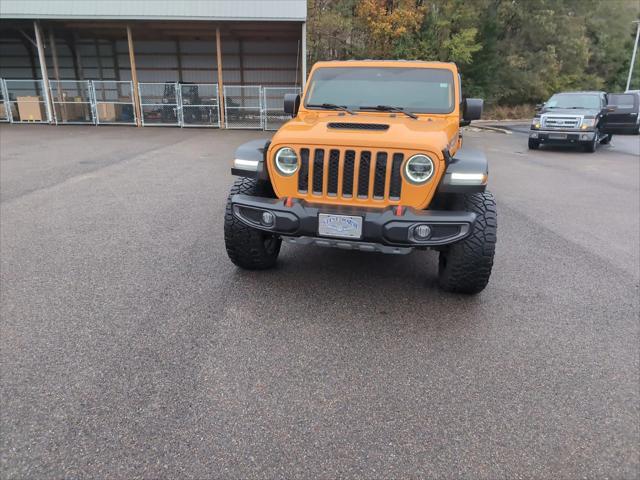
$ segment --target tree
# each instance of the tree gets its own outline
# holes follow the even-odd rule
[[[386,58],[395,58],[398,54],[396,47],[397,43],[415,36],[423,21],[426,10],[421,1],[411,0],[361,0],[356,9],[356,14],[361,24],[368,34],[368,49],[373,57]]]
[[[524,103],[538,103],[558,91],[572,89],[594,89],[619,90],[624,86],[635,30],[630,21],[640,15],[640,3],[634,0],[332,0],[309,0],[309,40],[310,60],[356,58],[410,59],[452,61],[457,64],[464,78],[465,94],[484,97],[490,103],[513,105]]]

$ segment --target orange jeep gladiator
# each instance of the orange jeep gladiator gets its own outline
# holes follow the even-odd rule
[[[439,252],[439,284],[446,291],[476,294],[487,286],[492,267],[497,233],[496,205],[492,194],[487,191],[488,165],[483,152],[462,147],[461,126],[481,117],[482,99],[462,99],[460,75],[453,63],[411,61],[321,61],[314,65],[303,95],[286,95],[283,110],[294,117],[276,132],[272,139],[248,142],[237,149],[231,173],[239,177],[232,186],[225,213],[225,240],[227,253],[233,264],[246,269],[265,269],[275,266],[282,241],[293,244],[327,246],[371,252],[406,254],[415,249],[433,249]]]

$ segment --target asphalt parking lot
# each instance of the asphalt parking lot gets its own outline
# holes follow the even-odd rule
[[[437,255],[428,251],[401,257],[284,245],[277,270],[251,273],[236,269],[225,256],[222,227],[225,200],[232,178],[228,170],[235,146],[266,132],[1,125],[0,129],[1,377],[1,478],[567,478],[633,479],[640,475],[639,285],[640,277],[640,157],[638,137],[619,136],[593,154],[561,149],[528,152],[525,133],[467,132],[466,142],[484,147],[490,159],[490,186],[498,201],[499,234],[495,267],[489,287],[475,298],[445,294],[436,288]]]

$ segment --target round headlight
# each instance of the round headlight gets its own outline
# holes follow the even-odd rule
[[[406,162],[404,170],[405,176],[408,181],[415,184],[421,184],[426,182],[433,176],[435,169],[433,161],[429,156],[422,154],[418,154],[413,156]]]
[[[298,159],[296,154],[294,150],[288,147],[283,147],[276,152],[275,159],[275,164],[279,172],[283,175],[288,176],[293,175],[297,171],[298,167]]]

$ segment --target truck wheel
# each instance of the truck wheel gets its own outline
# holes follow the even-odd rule
[[[228,198],[225,212],[224,235],[227,253],[231,261],[236,265],[245,269],[255,270],[268,269],[275,265],[280,251],[281,239],[274,235],[248,226],[235,217],[232,210],[231,197],[236,194],[243,194],[255,196],[274,197],[270,184],[253,179],[241,177],[234,182]]]
[[[613,135],[611,134],[607,134],[604,139],[602,139],[599,144],[606,145],[610,144]]]
[[[586,152],[590,153],[594,153],[596,151],[599,141],[599,132],[596,130],[593,140],[588,142],[584,144],[584,148]]]
[[[465,239],[452,245],[446,250],[440,252],[439,261],[439,285],[443,290],[456,293],[477,294],[485,288],[489,280],[493,264],[497,234],[497,218],[496,205],[493,195],[489,192],[465,195],[461,197],[459,209],[476,213],[477,217],[472,233]]]
[[[535,150],[539,149],[540,143],[538,140],[535,140],[530,138],[528,141],[528,148],[534,150]]]

